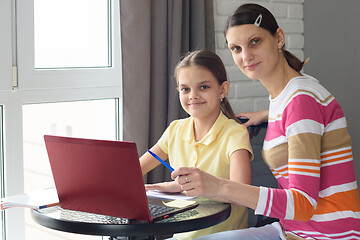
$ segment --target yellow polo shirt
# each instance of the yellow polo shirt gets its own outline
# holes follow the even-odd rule
[[[232,119],[228,119],[221,111],[219,116],[210,130],[204,138],[197,142],[194,137],[193,124],[194,119],[191,117],[184,119],[173,121],[159,139],[158,144],[163,151],[168,154],[170,165],[176,169],[183,166],[190,167],[196,167],[213,175],[222,178],[229,179],[230,175],[230,157],[233,152],[239,149],[244,149],[248,150],[251,161],[253,158],[253,154],[249,138],[248,132],[246,127],[238,123]],[[192,239],[212,233],[248,227],[247,220],[247,209],[244,207],[240,207],[232,205],[232,209],[230,217],[225,221],[217,225],[205,229],[173,235],[177,239]]]

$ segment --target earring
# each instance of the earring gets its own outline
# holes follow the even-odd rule
[[[280,49],[279,47],[278,52],[281,53],[282,51],[281,47]]]

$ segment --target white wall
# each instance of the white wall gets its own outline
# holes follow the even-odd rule
[[[286,39],[286,49],[290,51],[301,59],[303,59],[304,53],[303,55],[304,39],[303,34],[304,30],[303,15],[303,0],[261,0],[255,1],[233,0],[214,0],[214,10],[216,42],[216,51],[223,61],[227,69],[228,75],[230,82],[230,91],[228,97],[235,113],[246,111],[254,111],[263,110],[268,108],[268,93],[258,80],[254,81],[247,78],[238,68],[234,63],[230,51],[226,48],[223,32],[228,15],[229,16],[241,5],[247,3],[257,3],[269,9],[274,15],[277,20],[280,27],[285,31]]]

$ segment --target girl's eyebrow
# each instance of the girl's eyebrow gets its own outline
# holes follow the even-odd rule
[[[211,84],[211,80],[204,80],[202,81],[198,83],[197,82],[197,86],[200,86],[206,84]],[[189,85],[182,83],[178,85],[178,88],[189,87]]]
[[[203,80],[205,81],[201,81],[199,84],[199,85],[204,84],[210,82],[209,80]]]
[[[199,85],[211,82],[210,80],[206,80],[199,82],[198,85]],[[187,84],[179,84],[179,86],[187,86]]]

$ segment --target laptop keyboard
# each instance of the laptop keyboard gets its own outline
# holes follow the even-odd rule
[[[155,217],[159,215],[163,214],[167,212],[169,212],[175,209],[175,208],[164,206],[149,204],[148,203],[149,207],[150,215],[153,217]]]
[[[128,224],[131,220],[124,218],[108,216],[99,214],[77,211],[65,209],[62,209],[59,205],[54,207],[41,209],[40,211],[46,214],[48,212],[49,215],[54,214],[54,208],[59,210],[55,212],[55,213],[59,213],[60,211],[60,219],[79,222],[95,223],[104,224]]]
[[[60,211],[60,218],[64,220],[77,221],[92,223],[113,224],[128,224],[134,220],[127,219],[125,218],[115,217],[97,214],[78,211],[63,209],[59,206],[55,206],[50,208],[46,208],[39,210],[45,214],[50,214],[48,215],[54,214],[54,209],[58,209],[56,216]],[[175,208],[150,204],[148,204],[149,206],[150,215],[153,217],[160,215],[173,210]]]

